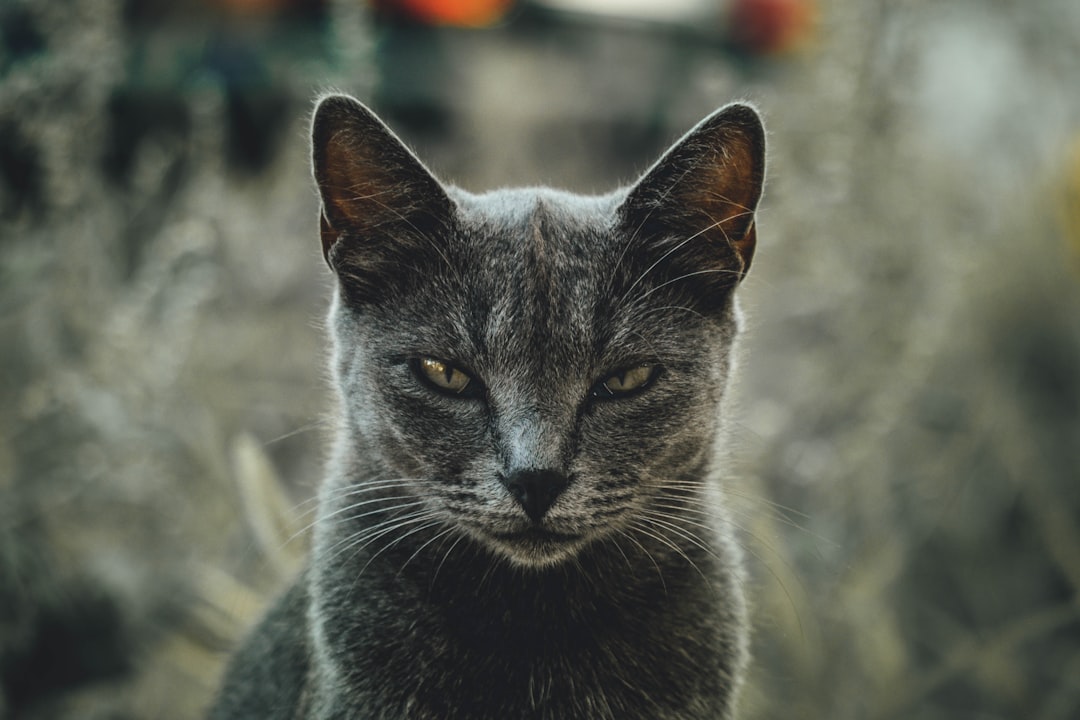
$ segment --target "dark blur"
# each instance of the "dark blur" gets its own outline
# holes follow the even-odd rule
[[[1072,0],[819,0],[518,0],[380,0],[0,0],[0,719],[199,718],[230,648],[302,560],[330,411],[321,320],[331,281],[316,240],[317,203],[307,163],[306,123],[315,96],[333,87],[370,102],[443,178],[475,191],[508,184],[552,184],[592,193],[630,181],[674,138],[728,99],[750,98],[763,110],[770,132],[770,178],[760,217],[760,253],[741,293],[749,324],[733,416],[730,491],[752,575],[756,662],[743,705],[744,718],[1070,720],[1080,717],[1080,40],[1080,5]]]

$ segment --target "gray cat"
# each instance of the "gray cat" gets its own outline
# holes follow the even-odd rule
[[[764,179],[764,131],[750,106],[731,104],[707,118],[670,149],[633,187],[595,198],[542,188],[503,190],[477,196],[439,183],[371,111],[347,96],[328,96],[319,103],[313,122],[313,164],[322,202],[321,239],[326,260],[338,277],[329,320],[340,414],[307,570],[278,602],[233,660],[210,718],[411,719],[452,720],[731,719],[748,654],[740,558],[717,485],[721,409],[738,323],[734,291],[750,266],[755,244],[754,214]]]

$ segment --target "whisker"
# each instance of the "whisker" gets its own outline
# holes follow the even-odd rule
[[[749,519],[757,518],[759,514],[736,503],[721,503],[715,499],[704,495],[687,496],[661,495],[658,499],[666,498],[672,501],[685,501],[687,505],[663,505],[653,500],[658,507],[696,513],[707,516],[730,514]],[[792,519],[788,513],[811,519],[806,514],[778,503],[772,502],[767,499],[747,494],[729,493],[733,496],[753,502],[759,502],[764,506],[765,516],[829,546],[836,546],[836,541],[826,537]],[[696,490],[699,488],[684,488],[673,485],[665,488],[680,491]]]
[[[654,515],[668,519],[681,521],[695,526],[711,532],[717,532],[717,528],[700,521],[696,521],[679,515],[668,513],[660,512],[653,509],[655,506],[663,509],[682,510],[682,507],[660,504],[654,504],[644,512],[649,515]],[[712,517],[711,515],[706,517]]]
[[[726,483],[722,483],[718,486],[721,493],[771,507],[784,513],[798,516],[807,519],[812,519],[811,516],[795,508],[771,500],[762,496],[739,490],[738,488]],[[677,480],[666,480],[662,482],[661,491],[669,489],[702,493],[701,500],[708,500],[704,492],[710,488],[713,483],[709,481]]]
[[[401,516],[394,516],[368,527],[362,528],[341,539],[325,551],[333,553],[324,562],[329,562],[341,555],[342,553],[354,548],[360,550],[367,545],[367,541],[376,539],[386,533],[415,521],[419,518],[425,518],[432,515],[431,511],[420,510]]]
[[[354,504],[317,518],[296,532],[281,544],[282,549],[306,532],[323,523],[331,517],[366,504],[384,501],[391,501],[410,498],[414,496],[400,496],[402,497],[378,498],[363,502]],[[417,500],[413,502],[399,504],[337,519],[333,524],[341,524],[361,519],[370,516],[405,508],[420,506],[424,504],[422,500]],[[369,528],[364,528],[359,532],[377,527],[378,524]],[[329,549],[337,547],[337,543]]]
[[[640,519],[631,524],[636,531],[645,535],[665,545],[674,551],[679,555],[711,586],[708,579],[700,569],[686,553],[686,552],[664,534],[660,529],[655,527],[654,520],[646,527]]]
[[[446,551],[433,574],[429,587],[429,591],[434,587],[434,583],[447,559],[460,542],[467,536],[463,533],[459,533],[457,538]]]
[[[654,556],[645,548],[643,544],[630,534],[622,529],[618,529],[617,532],[634,543],[649,560],[655,569],[666,597],[668,593],[666,583],[659,565]]]
[[[301,426],[271,439],[264,442],[264,446],[275,444],[304,433],[312,431],[329,425],[327,420],[323,418]]]
[[[605,537],[605,541],[610,543],[615,546],[626,562],[628,570],[633,572],[634,568],[625,552],[613,536]]]
[[[802,617],[798,605],[783,579],[766,559],[747,544],[739,543],[741,548],[755,558],[759,567],[763,567],[769,574],[781,589],[789,604],[792,609],[800,634],[805,635]],[[798,584],[803,586],[799,576],[792,567],[777,550],[767,543],[754,533],[745,528],[736,526],[738,530],[750,536],[756,542],[767,548],[788,571]]]
[[[362,483],[348,485],[337,489],[331,493],[323,495],[322,499],[327,501],[340,499],[352,495],[390,487],[410,487],[414,482],[412,478],[404,477],[397,478],[384,478],[366,481]]]
[[[455,530],[452,526],[436,534],[418,547],[402,565],[396,575],[399,577],[411,561],[417,557],[424,549],[437,540],[444,537]]]
[[[647,512],[642,515],[652,523],[668,529],[705,552],[719,562],[723,563],[723,561],[705,541],[692,532],[676,524],[660,518],[666,515],[651,512]],[[667,514],[666,517],[674,517]]]
[[[396,486],[407,487],[411,486],[411,480],[407,478],[384,479],[370,479],[358,484],[347,485],[324,493],[317,493],[293,506],[292,511],[299,512],[307,506],[341,499],[353,495]]]
[[[322,515],[315,522],[325,522],[350,511],[372,504],[384,502],[396,502],[402,500],[410,500],[410,502],[383,508],[377,508],[373,511],[355,515],[349,515],[334,521],[334,523],[354,520],[375,514],[424,503],[422,500],[413,495],[378,497],[353,503]]]
[[[400,536],[396,537],[370,556],[363,566],[359,570],[353,583],[354,589],[356,583],[373,561],[379,557],[380,555],[412,535],[442,524],[442,519],[437,517],[433,519],[430,514],[427,518],[414,520],[409,524],[424,523]],[[364,546],[370,545],[370,542]]]
[[[430,523],[438,524],[440,521],[434,512],[421,512],[405,518],[396,523],[377,532],[358,539],[348,547],[353,550],[353,558],[361,551],[384,537],[404,528],[421,523]],[[379,550],[378,555],[402,539],[413,533],[409,532],[399,537]],[[372,557],[365,563],[364,568],[371,562]]]
[[[375,509],[354,515],[348,515],[344,517],[339,517],[333,521],[333,525],[338,525],[376,515],[380,515],[410,507],[418,507],[424,504],[422,500],[415,498],[411,495],[403,495],[403,497],[395,498],[377,498],[353,504],[331,513],[327,514],[315,521],[313,525],[323,523],[330,526],[330,518],[354,510],[364,505],[382,502],[395,502],[401,500],[407,500],[410,502],[399,503],[385,507],[376,507]]]
[[[783,513],[797,516],[809,520],[813,519],[812,516],[793,507],[782,504],[760,495],[750,493],[745,491],[741,491],[736,488],[725,485],[721,487],[721,491],[725,494],[727,494],[753,502],[762,504],[783,512]]]

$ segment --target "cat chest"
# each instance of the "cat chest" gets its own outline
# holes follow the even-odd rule
[[[647,627],[630,628],[609,618],[593,625],[564,619],[533,618],[531,622],[508,613],[496,618],[460,618],[435,628],[413,625],[411,634],[397,637],[397,643],[368,646],[364,662],[365,705],[384,705],[385,716],[425,720],[528,718],[538,720],[666,718],[718,717],[717,707],[700,716],[692,708],[711,707],[711,698],[721,698],[723,672],[712,631],[705,627],[694,641],[680,640],[678,647],[662,641]]]

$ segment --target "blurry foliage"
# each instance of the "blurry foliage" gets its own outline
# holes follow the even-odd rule
[[[1074,718],[1080,711],[1080,225],[1076,212],[1080,126],[1080,11],[1067,0],[934,3],[822,2],[818,43],[789,58],[761,63],[733,57],[701,31],[594,22],[520,10],[505,26],[483,33],[373,24],[358,2],[170,3],[148,0],[7,1],[0,15],[0,718],[197,718],[228,650],[301,557],[328,412],[321,319],[328,281],[315,238],[315,201],[306,160],[306,112],[316,91],[334,85],[374,100],[441,174],[470,188],[541,181],[598,191],[632,178],[671,137],[732,96],[755,98],[768,117],[772,162],[759,257],[742,293],[749,317],[728,484],[754,575],[756,661],[744,704],[746,718]]]
[[[306,74],[318,67],[329,81],[348,66],[339,54],[314,55],[297,76],[276,72],[273,80],[224,71],[221,46],[273,68],[257,51],[247,25],[233,34],[228,23],[188,25],[129,12],[134,3],[90,1],[5,4],[3,37],[32,38],[4,45],[0,59],[0,333],[0,717],[198,717],[214,684],[220,662],[303,542],[277,549],[266,565],[241,524],[244,502],[273,503],[243,488],[277,488],[276,471],[296,480],[299,494],[308,494],[318,474],[317,428],[325,407],[319,368],[322,343],[317,321],[324,288],[317,278],[319,255],[308,242],[315,211],[301,140],[311,91]],[[362,26],[362,12],[346,6],[337,27]],[[147,60],[154,52],[172,60]]]
[[[1001,3],[989,18],[970,7],[883,6],[859,27],[842,28],[806,76],[824,113],[786,113],[780,87],[773,115],[773,191],[761,223],[780,243],[771,250],[767,241],[747,289],[754,310],[744,394],[744,481],[780,509],[747,522],[774,577],[763,575],[753,716],[773,717],[784,707],[795,717],[908,718],[1069,718],[1080,712],[1080,285],[1057,221],[1064,158],[1080,96],[1063,103],[1046,89],[1066,87],[1079,62],[1076,11],[1064,21],[1045,6],[1017,8]],[[998,85],[991,98],[979,94],[987,81]],[[980,47],[963,45],[972,31],[979,33]],[[961,47],[945,50],[935,43],[952,39]],[[988,81],[982,72],[1003,70]]]

